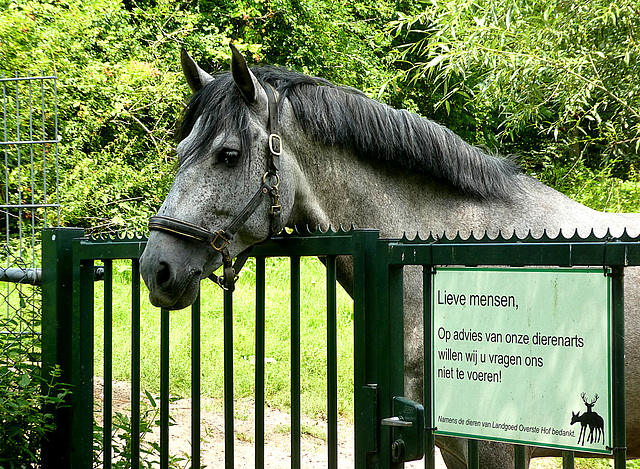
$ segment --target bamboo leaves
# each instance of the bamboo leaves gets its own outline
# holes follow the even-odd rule
[[[405,33],[406,41],[398,48],[399,60],[412,65],[405,67],[404,78],[412,86],[423,80],[430,80],[432,111],[444,109],[452,127],[461,121],[460,113],[473,113],[472,139],[488,145],[492,140],[501,151],[553,148],[559,158],[576,157],[589,167],[596,168],[612,163],[615,175],[626,177],[635,172],[640,162],[640,91],[638,58],[640,51],[636,36],[640,26],[640,18],[636,2],[628,0],[613,4],[603,0],[592,0],[576,3],[565,2],[486,0],[471,2],[460,0],[443,1],[429,4],[421,14],[408,18],[400,18],[392,25],[393,31]],[[540,169],[540,161],[533,160],[524,163]],[[523,134],[527,135],[529,147],[521,145]],[[562,142],[562,148],[550,142]]]

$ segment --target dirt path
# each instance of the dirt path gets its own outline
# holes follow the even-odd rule
[[[201,462],[208,468],[220,468],[224,466],[224,417],[221,400],[202,398],[201,403]],[[275,409],[267,408],[265,412],[265,445],[264,449],[266,469],[291,468],[290,429],[291,418],[289,414]],[[236,437],[234,446],[235,468],[254,468],[255,455],[254,450],[254,413],[253,402],[249,400],[237,400],[234,406],[234,429]],[[327,467],[326,422],[302,417],[302,467],[315,468]],[[170,427],[170,455],[184,457],[191,454],[191,399],[180,399],[170,404],[170,414],[175,424]],[[349,422],[340,420],[338,429],[339,445],[339,468],[353,468],[353,427]],[[130,411],[130,387],[128,383],[113,381],[113,411],[128,415]],[[102,406],[103,392],[103,379],[94,378],[94,399],[97,405]],[[405,464],[406,469],[424,468],[424,462],[417,461]],[[147,441],[159,442],[158,427],[154,432],[147,436]],[[439,452],[436,447],[437,469],[446,469]],[[536,459],[536,466],[545,467],[544,461]],[[191,467],[185,460],[180,463],[178,467]],[[101,425],[101,416],[98,412],[96,419]]]

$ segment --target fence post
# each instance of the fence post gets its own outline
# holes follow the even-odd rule
[[[624,306],[624,271],[622,266],[614,266],[611,273],[612,281],[611,287],[613,315],[612,347],[613,351],[613,379],[614,383],[613,398],[613,439],[612,443],[615,469],[624,469],[626,465],[626,424],[625,417],[626,413],[625,402],[626,398],[625,381],[625,329]]]
[[[433,319],[432,288],[433,276],[436,273],[434,265],[429,264],[423,266],[423,363],[423,403],[425,411],[425,469],[436,469],[435,441],[434,428],[432,428],[433,405],[431,381],[433,374],[431,356],[433,348],[433,340],[432,333]],[[428,248],[432,250],[432,245]]]
[[[49,228],[42,231],[42,355],[43,375],[47,376],[52,367],[57,364],[62,368],[61,383],[72,383],[71,374],[73,358],[71,343],[72,339],[73,281],[73,240],[84,235],[84,230],[75,228]],[[42,449],[42,469],[65,467],[71,467],[71,426],[73,409],[69,407],[62,407],[55,414],[56,429],[44,441]],[[85,431],[92,432],[92,428]]]

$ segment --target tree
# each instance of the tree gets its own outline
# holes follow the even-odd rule
[[[325,77],[376,94],[391,72],[385,66],[391,41],[382,31],[385,24],[395,18],[395,2],[380,0],[373,2],[356,1],[238,0],[233,1],[201,0],[184,1],[168,0],[85,0],[79,3],[66,0],[1,0],[4,8],[0,23],[0,62],[7,73],[25,69],[55,71],[59,78],[59,118],[62,142],[60,146],[61,164],[62,224],[90,228],[93,232],[146,229],[146,219],[155,212],[169,187],[173,173],[174,130],[188,93],[179,65],[179,51],[184,46],[210,73],[228,69],[229,42],[233,41],[253,64],[274,64]]]
[[[397,46],[397,58],[403,70],[399,80],[413,90],[417,87],[430,98],[418,109],[424,113],[435,115],[469,139],[505,153],[516,153],[522,156],[523,167],[552,185],[569,191],[586,176],[607,175],[623,179],[636,179],[640,162],[640,100],[638,31],[640,26],[640,8],[635,1],[610,2],[605,0],[590,0],[579,2],[528,0],[509,2],[505,0],[483,0],[472,2],[462,0],[434,1],[423,2],[424,8],[421,14],[403,17],[393,24],[394,32],[405,39]]]

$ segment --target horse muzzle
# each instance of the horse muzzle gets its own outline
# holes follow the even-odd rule
[[[199,243],[190,243],[154,232],[150,237],[147,246],[140,260],[140,269],[143,279],[149,290],[149,300],[155,306],[172,310],[182,309],[194,303],[199,291],[200,282],[209,266],[215,266],[221,264],[221,257],[217,255],[207,263],[203,256]],[[210,254],[213,250],[206,250]]]

